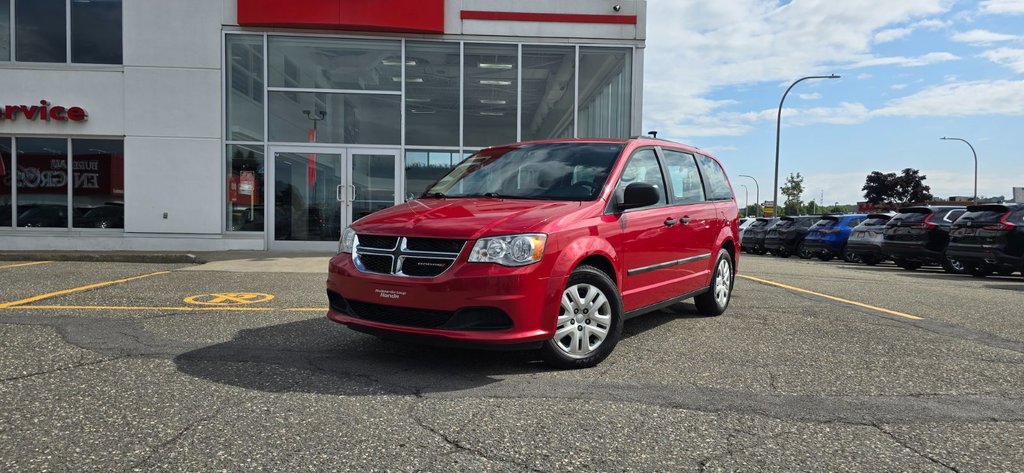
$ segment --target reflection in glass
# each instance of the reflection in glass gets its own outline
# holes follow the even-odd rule
[[[276,142],[311,143],[384,144],[400,145],[401,132],[400,127],[401,120],[400,95],[340,94],[285,92],[269,92],[269,141]]]
[[[68,190],[68,152],[66,139],[40,138],[18,138],[16,142],[17,150],[17,204],[18,210],[17,223],[18,227],[43,227],[64,228],[68,227],[68,208],[67,204]]]
[[[246,141],[263,141],[263,108],[264,92],[263,69],[263,37],[255,35],[230,35],[226,36],[226,55],[228,63],[227,74],[228,93],[227,102],[227,123],[229,140]]]
[[[66,0],[16,0],[15,36],[17,61],[32,62],[67,62],[66,39]]]
[[[407,150],[405,156],[406,200],[420,196],[423,192],[460,162],[462,159],[457,151]]]
[[[73,226],[77,228],[124,228],[124,161],[123,140],[72,139],[72,199],[74,213]]]
[[[612,48],[580,47],[579,80],[579,137],[594,137],[625,138],[630,135],[632,107],[632,50],[624,48]]]
[[[466,146],[487,146],[517,141],[517,103],[518,49],[516,45],[472,44],[464,45],[464,69],[465,73],[464,86],[464,140]]]
[[[262,146],[239,145],[227,145],[227,231],[264,231],[265,226],[264,191],[265,180],[264,153]]]
[[[0,227],[8,227],[12,226],[14,216],[12,212],[13,204],[12,180],[14,179],[15,171],[12,166],[11,151],[11,138],[4,137],[0,137]]]
[[[524,45],[522,53],[523,68],[522,101],[522,141],[555,138],[572,138],[574,131],[573,113],[574,101],[575,61],[575,48],[570,46],[536,46]]]
[[[395,156],[388,154],[375,155],[371,154],[352,154],[352,183],[354,187],[352,197],[352,222],[372,213],[395,205]]]
[[[406,42],[406,144],[423,146],[459,146],[459,90],[460,52],[459,43],[449,42],[411,42]],[[395,73],[401,73],[397,63],[393,68]]]
[[[330,89],[401,91],[401,76],[399,67],[401,63],[401,42],[396,40],[374,40],[270,36],[268,45],[270,86],[275,87]]]
[[[71,38],[72,62],[77,63],[108,64],[122,64],[122,0],[71,0]]]
[[[308,241],[335,241],[339,239],[341,226],[339,194],[342,181],[341,158],[340,154],[310,153],[275,153],[274,158],[275,187],[274,192],[274,240],[285,240]]]
[[[7,61],[11,60],[10,53],[10,17],[10,0],[0,0],[0,61]],[[0,217],[0,222],[2,222],[2,217]]]

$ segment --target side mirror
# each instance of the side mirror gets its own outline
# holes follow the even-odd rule
[[[630,184],[624,189],[623,196],[623,201],[617,205],[619,210],[624,210],[649,206],[656,204],[660,201],[660,195],[656,187],[648,183],[636,182]]]

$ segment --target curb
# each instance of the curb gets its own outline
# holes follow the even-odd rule
[[[0,252],[0,261],[66,261],[89,262],[110,262],[184,264],[204,264],[205,260],[194,254],[182,253],[143,253],[121,252],[48,252],[44,253],[36,252]]]

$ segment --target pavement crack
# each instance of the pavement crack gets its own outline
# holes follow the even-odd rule
[[[29,373],[12,377],[0,379],[0,382],[7,382],[16,381],[33,377],[72,370],[84,367],[92,366],[127,358],[128,358],[127,354],[93,361],[78,363],[72,365],[39,372]]]
[[[869,424],[899,445],[919,456],[939,466],[957,473],[961,473],[959,469],[913,447],[906,442],[900,439],[877,423]]]

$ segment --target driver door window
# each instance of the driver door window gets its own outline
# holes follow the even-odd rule
[[[653,149],[642,149],[633,154],[623,171],[616,188],[621,200],[622,193],[629,184],[636,182],[641,182],[649,184],[653,186],[657,189],[659,196],[658,206],[665,205],[666,201],[664,178],[655,153]]]

